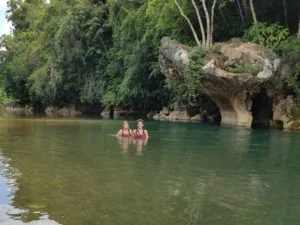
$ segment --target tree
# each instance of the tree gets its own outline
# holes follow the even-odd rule
[[[190,29],[191,29],[195,40],[198,46],[201,46],[201,44],[199,40],[198,36],[190,20],[189,19],[184,13],[182,9],[178,3],[177,0],[174,0],[176,5],[178,8],[182,17],[186,20],[190,27]],[[195,7],[196,9],[197,15],[201,29],[201,32],[204,32],[203,26],[201,18],[199,14],[199,11],[197,7]],[[206,40],[204,35],[202,33],[202,43],[205,43],[206,45]],[[192,0],[193,4],[195,5],[195,4],[194,0]]]
[[[255,24],[257,24],[257,19],[255,9],[253,4],[253,0],[249,0],[249,3],[252,16],[253,22]]]
[[[298,28],[297,37],[300,38],[300,1],[298,4],[298,16],[299,14],[298,18],[299,16],[298,23]]]
[[[290,33],[300,35],[300,6],[294,7],[300,3],[293,1],[263,0],[259,1],[247,0],[137,0],[133,1],[129,0],[53,0],[46,4],[44,0],[8,0],[9,8],[8,18],[14,26],[14,35],[2,37],[2,44],[7,50],[0,53],[0,87],[23,104],[39,105],[92,104],[101,104],[105,107],[112,106],[142,110],[158,109],[169,102],[174,93],[179,96],[180,92],[173,91],[179,87],[166,88],[166,78],[160,73],[160,69],[158,64],[159,44],[162,37],[169,36],[188,46],[201,46],[207,49],[216,41],[225,41],[233,37],[241,37],[250,26],[257,22],[257,26],[250,28],[252,40],[256,40],[261,44],[261,36],[265,35],[263,44],[270,46],[276,45],[285,35],[276,28],[270,30],[269,25],[261,27],[256,18],[256,13],[261,22],[289,24]]]
[[[204,29],[203,23],[201,17],[199,8],[196,4],[194,0],[191,0],[191,4],[192,3],[196,13],[201,32],[202,40],[202,44],[201,43],[195,30],[190,20],[184,13],[182,8],[179,4],[177,0],[174,0],[175,3],[182,17],[186,20],[189,25],[189,26],[192,31],[195,40],[198,46],[202,46],[201,45],[208,47],[211,47],[213,42],[214,21],[215,5],[216,7],[217,0],[213,0],[213,2],[211,6],[211,10],[210,13],[207,7],[206,0],[200,0],[201,4],[202,4],[203,14],[205,15],[206,23],[206,31]],[[206,36],[205,33],[205,31],[206,32]]]
[[[240,4],[239,0],[236,0],[238,8],[239,14],[241,18],[243,25],[245,22],[245,21],[242,10]]]

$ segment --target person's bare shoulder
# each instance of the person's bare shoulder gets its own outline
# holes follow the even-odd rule
[[[120,136],[122,131],[122,129],[121,129],[117,132],[116,136]]]
[[[146,136],[147,139],[149,136],[148,130],[144,130],[144,132]]]

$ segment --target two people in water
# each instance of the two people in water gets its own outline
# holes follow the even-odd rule
[[[149,138],[148,131],[144,129],[144,121],[140,119],[136,122],[137,127],[134,131],[130,129],[128,121],[123,121],[122,128],[118,131],[117,136],[120,143],[124,151],[128,151],[129,145],[130,143],[136,144],[136,150],[137,154],[141,154],[143,146],[147,144],[148,138]]]
[[[133,131],[130,129],[128,121],[123,121],[123,123],[122,128],[118,131],[117,136],[120,137],[131,137],[135,139],[149,140],[147,139],[149,138],[148,131],[144,129],[144,122],[142,119],[138,119],[136,123],[137,124],[137,128],[134,130]]]

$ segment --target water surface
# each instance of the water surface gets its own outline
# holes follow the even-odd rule
[[[119,140],[114,136],[122,121],[89,119],[73,120],[36,118],[26,119],[1,118],[0,126],[0,224],[58,225],[193,225],[293,225],[300,224],[300,133],[274,130],[253,130],[192,123],[145,122],[150,134],[149,143],[135,142],[128,140]],[[129,122],[134,127],[134,121]]]

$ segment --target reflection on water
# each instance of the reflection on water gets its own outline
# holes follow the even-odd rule
[[[28,213],[26,210],[22,210],[11,207],[13,206],[5,205],[0,205],[0,224],[3,225],[25,225],[23,224],[30,225],[59,225],[58,223],[54,221],[49,219],[47,214],[41,215],[36,217],[36,220],[34,220],[26,222],[28,220],[25,218]],[[36,212],[36,214],[41,214],[38,212]]]
[[[58,223],[48,218],[48,214],[45,212],[41,212],[39,206],[33,206],[34,210],[28,209],[22,209],[14,207],[14,203],[13,201],[15,193],[18,191],[17,180],[21,175],[17,170],[9,165],[10,160],[3,156],[0,147],[0,169],[1,173],[0,180],[0,191],[1,195],[0,200],[0,225],[21,225],[25,224],[32,225],[59,225]]]
[[[137,155],[141,155],[143,151],[144,146],[146,146],[148,142],[148,140],[138,139],[134,139],[130,137],[117,137],[118,140],[120,145],[124,151],[124,152],[128,152],[131,146],[134,146],[134,148],[136,152]]]
[[[253,130],[212,126],[200,124],[167,123],[147,122],[147,127],[151,133],[151,139],[147,142],[125,138],[117,138],[113,135],[119,126],[120,121],[91,120],[64,120],[39,118],[41,119],[2,119],[0,125],[0,224],[9,224],[50,225],[54,224],[71,225],[121,225],[125,224],[154,225],[158,224],[171,225],[201,224],[222,225],[296,225],[300,214],[300,150],[299,133],[263,130]]]

